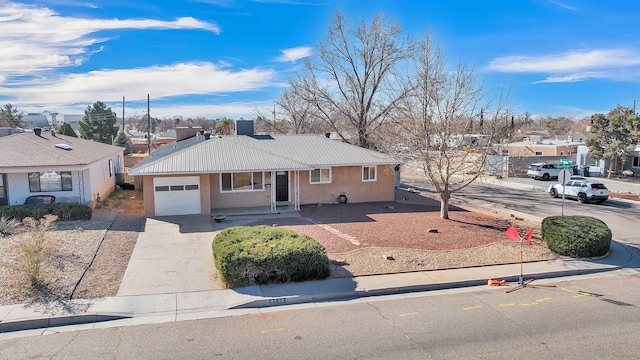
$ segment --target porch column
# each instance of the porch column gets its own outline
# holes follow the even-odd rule
[[[294,206],[295,210],[300,210],[300,199],[299,178],[299,172],[297,169],[294,174]]]
[[[271,193],[270,200],[270,210],[272,211],[276,211],[276,173],[275,171],[271,171],[271,182],[270,189]]]

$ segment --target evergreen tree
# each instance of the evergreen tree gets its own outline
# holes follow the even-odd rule
[[[23,114],[22,112],[18,112],[17,107],[15,107],[10,104],[6,104],[4,107],[0,108],[0,126],[19,127],[23,126],[22,121]]]
[[[591,131],[594,136],[586,140],[586,144],[589,148],[589,156],[596,159],[612,159],[610,171],[616,171],[618,159],[625,163],[633,154],[636,145],[640,140],[640,117],[633,109],[619,106],[611,111],[606,115],[602,114],[594,114],[591,119]]]
[[[78,137],[76,133],[73,129],[70,124],[65,122],[65,123],[62,124],[58,130],[58,133],[62,135],[65,135],[73,137]]]
[[[79,123],[79,128],[80,136],[85,139],[94,140],[102,143],[111,144],[112,142],[112,138],[116,136],[119,128],[116,124],[116,114],[101,101],[97,101],[92,105],[87,107],[84,117]]]
[[[130,140],[126,134],[122,131],[119,131],[117,135],[114,140],[114,145],[125,148],[124,153],[124,155],[128,155],[132,153],[132,145]]]

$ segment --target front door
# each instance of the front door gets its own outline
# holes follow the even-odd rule
[[[4,205],[8,205],[7,189],[6,174],[0,174],[0,206]]]
[[[289,201],[288,180],[288,172],[284,171],[277,171],[276,174],[276,202],[284,202]]]

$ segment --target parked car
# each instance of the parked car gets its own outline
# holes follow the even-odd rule
[[[541,179],[546,181],[553,178],[557,178],[561,170],[556,164],[546,163],[534,163],[529,166],[529,170],[527,172],[528,176],[534,179]]]
[[[549,186],[548,192],[550,196],[556,198],[562,195],[564,189],[564,196],[568,198],[573,198],[582,203],[590,202],[601,203],[607,200],[609,196],[608,190],[604,184],[598,182],[594,182],[586,180],[575,180],[573,179],[568,181],[564,187],[560,183]]]

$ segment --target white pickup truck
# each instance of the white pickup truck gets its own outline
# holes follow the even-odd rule
[[[558,178],[559,173],[564,169],[558,167],[558,165],[549,163],[534,163],[529,166],[529,170],[527,172],[528,176],[534,179],[541,179],[546,181],[553,178]]]

